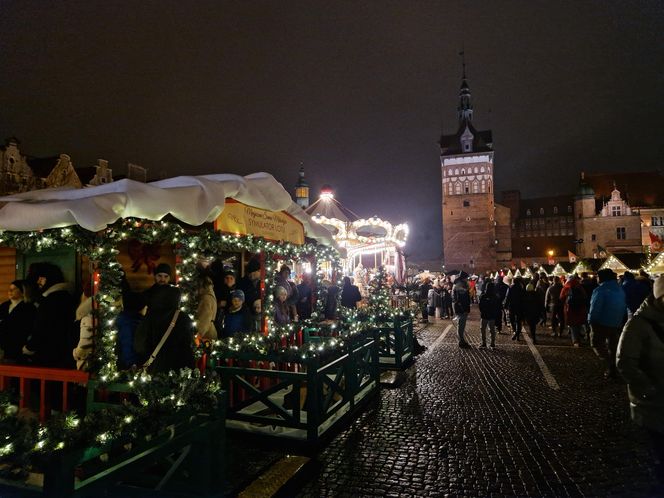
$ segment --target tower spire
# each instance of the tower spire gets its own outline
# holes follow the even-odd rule
[[[459,54],[462,59],[462,81],[460,89],[459,98],[458,115],[459,123],[462,127],[472,121],[473,110],[471,100],[471,93],[467,81],[465,55],[465,50],[463,47],[462,50]]]

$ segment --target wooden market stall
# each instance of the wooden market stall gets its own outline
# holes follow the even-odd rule
[[[137,461],[145,462],[183,448],[198,448],[187,459],[179,459],[172,465],[193,468],[201,484],[214,487],[223,476],[223,439],[224,411],[232,412],[235,406],[206,371],[182,371],[178,375],[147,375],[141,371],[122,371],[117,364],[115,319],[120,311],[123,278],[136,291],[150,285],[150,270],[163,261],[176,267],[176,280],[182,291],[182,310],[193,317],[197,304],[192,284],[203,254],[217,256],[226,252],[260,255],[264,264],[262,290],[267,300],[261,332],[247,337],[247,344],[268,343],[282,347],[282,338],[269,329],[271,268],[274,253],[290,258],[317,251],[321,259],[334,259],[334,244],[328,232],[311,222],[283,188],[268,174],[261,173],[244,177],[233,175],[210,175],[199,177],[180,177],[147,184],[124,180],[96,187],[73,190],[43,190],[5,197],[0,212],[0,276],[8,280],[26,275],[32,263],[48,261],[61,267],[72,291],[77,294],[88,280],[94,292],[94,351],[89,372],[7,364],[0,365],[0,387],[10,387],[17,378],[23,396],[20,401],[2,394],[0,466],[5,475],[14,475],[13,484],[40,490],[57,497],[104,483],[135,470]],[[48,421],[48,426],[26,425],[13,408],[15,402],[26,409],[37,409],[43,421],[51,413],[45,391],[52,382],[60,383],[62,415]],[[79,406],[76,412],[66,412],[71,383],[88,386],[87,408]],[[27,403],[25,386],[36,382],[41,395]],[[235,347],[215,343],[213,352],[231,357]],[[156,396],[158,392],[171,392],[170,396]],[[277,231],[264,239],[267,230]],[[102,461],[100,455],[113,455]]]

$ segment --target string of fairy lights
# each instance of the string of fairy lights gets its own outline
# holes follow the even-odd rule
[[[263,307],[267,325],[265,332],[239,334],[234,337],[213,342],[206,352],[218,359],[242,353],[265,356],[284,361],[299,361],[340,352],[362,334],[378,324],[409,316],[409,311],[391,308],[383,269],[379,275],[380,285],[372,288],[368,307],[357,310],[339,307],[340,291],[336,295],[339,320],[333,323],[323,321],[328,285],[341,285],[340,281],[324,282],[331,274],[337,279],[341,277],[340,255],[335,248],[311,243],[300,245],[284,242],[275,242],[252,236],[224,234],[208,228],[187,230],[177,223],[130,218],[121,220],[99,232],[90,232],[77,226],[26,232],[0,232],[0,244],[22,251],[38,251],[67,246],[90,259],[95,272],[95,316],[97,324],[92,371],[100,382],[124,382],[139,395],[140,406],[123,404],[109,415],[106,411],[91,413],[81,420],[72,415],[51,418],[48,423],[31,431],[17,430],[17,421],[9,402],[0,399],[0,460],[28,458],[31,454],[62,449],[77,444],[104,444],[126,437],[153,418],[155,408],[169,414],[196,403],[193,399],[209,400],[219,389],[218,381],[191,371],[151,376],[142,371],[118,371],[116,347],[117,331],[115,320],[121,308],[123,270],[118,260],[120,242],[134,239],[146,244],[169,243],[175,250],[177,280],[182,292],[181,309],[193,318],[197,307],[196,282],[201,260],[226,252],[245,252],[263,255],[265,277],[262,282],[265,297]],[[283,326],[277,325],[272,318],[274,309],[274,274],[280,261],[296,261],[304,259],[312,260],[317,292],[316,307],[310,319]],[[298,345],[291,340],[296,332],[304,327],[312,331],[322,340]],[[325,271],[320,271],[320,265],[326,265]]]

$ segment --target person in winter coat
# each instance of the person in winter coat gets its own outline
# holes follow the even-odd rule
[[[198,297],[198,304],[195,316],[196,327],[198,337],[203,340],[215,340],[218,336],[218,332],[214,323],[217,313],[218,306],[217,299],[214,293],[214,288],[212,279],[206,275],[200,275],[196,283],[196,289]]]
[[[540,296],[532,283],[529,283],[526,288],[523,298],[523,309],[524,317],[527,323],[533,344],[537,344],[536,335],[536,329],[537,325],[541,319],[542,302],[540,300]]]
[[[551,325],[553,337],[559,337],[565,328],[564,309],[564,304],[561,300],[560,297],[563,287],[562,283],[558,277],[554,277],[552,283],[548,288],[545,297],[545,304],[551,315]]]
[[[75,312],[75,319],[79,324],[79,340],[72,352],[73,359],[75,360],[77,370],[90,370],[89,358],[93,351],[93,346],[94,328],[92,311],[93,309],[93,302],[90,290],[84,291],[81,296],[81,301]]]
[[[452,296],[451,287],[449,283],[444,283],[441,291],[443,311],[442,316],[447,319],[451,319],[453,316]]]
[[[322,285],[325,290],[324,295],[325,302],[324,305],[324,318],[327,320],[337,320],[337,308],[340,288],[329,280],[323,280]]]
[[[288,291],[284,287],[278,286],[274,290],[274,320],[277,325],[287,325],[291,323],[287,301],[288,297]]]
[[[499,300],[494,283],[489,281],[485,286],[479,301],[479,307],[481,318],[481,348],[486,348],[486,329],[488,326],[490,333],[490,345],[491,349],[495,349],[495,338],[496,334],[495,325],[497,319],[501,312]]]
[[[651,496],[664,496],[664,322],[664,277],[660,276],[654,283],[653,292],[642,304],[625,326],[619,340],[616,365],[620,374],[627,381],[632,420],[647,430],[655,450],[659,463],[656,467],[656,473],[660,485]]]
[[[346,276],[342,279],[343,285],[341,291],[341,305],[347,308],[351,308],[353,309],[357,308],[357,304],[363,299],[360,293],[359,288],[351,283],[350,277]]]
[[[538,294],[538,298],[541,305],[541,317],[540,324],[546,328],[548,315],[547,308],[545,305],[546,293],[550,284],[547,276],[543,273],[539,274],[539,279],[535,287],[535,289]]]
[[[524,299],[525,289],[521,277],[515,277],[505,297],[504,307],[509,311],[509,317],[513,332],[512,340],[520,340],[520,337],[522,329],[522,324],[524,317]]]
[[[237,283],[235,289],[242,290],[245,298],[245,303],[251,314],[252,320],[252,326],[251,331],[256,331],[260,329],[259,324],[261,320],[261,312],[262,308],[260,286],[261,269],[260,262],[257,258],[252,258],[245,266],[245,272],[243,277]]]
[[[504,280],[508,277],[503,277],[497,276],[495,281],[495,285],[496,293],[498,300],[499,312],[496,318],[496,329],[498,334],[502,333],[504,318],[503,316],[504,312],[503,305],[509,286]]]
[[[287,292],[286,304],[288,308],[290,320],[298,321],[299,317],[297,314],[297,307],[296,307],[299,297],[296,284],[290,280],[291,270],[287,265],[282,265],[275,279],[275,285],[284,288]]]
[[[634,274],[628,271],[626,271],[623,276],[622,288],[625,294],[627,307],[628,318],[630,318],[638,309],[641,304],[651,292],[651,288],[649,280],[640,275],[639,278],[635,278]]]
[[[176,287],[168,285],[163,285],[153,291],[145,319],[138,325],[134,338],[134,348],[139,358],[139,362],[143,364],[148,360],[170,326],[180,305],[180,290]],[[158,373],[181,369],[194,367],[193,341],[194,331],[193,323],[187,313],[179,312],[171,332],[149,368],[150,373]]]
[[[134,348],[134,338],[136,330],[143,319],[143,314],[146,304],[143,293],[128,291],[123,294],[122,301],[122,310],[118,315],[115,322],[118,332],[118,341],[117,345],[118,355],[118,368],[122,370],[126,370],[139,365],[139,360]]]
[[[421,320],[422,323],[428,323],[428,296],[430,289],[431,291],[432,286],[428,277],[423,279],[423,280],[418,289],[419,302],[422,315]]]
[[[237,333],[245,333],[251,330],[252,322],[252,318],[248,309],[245,305],[245,299],[243,291],[239,290],[231,291],[229,308],[224,316],[224,322],[222,332],[222,336],[226,338],[231,337]]]
[[[298,294],[297,313],[301,319],[310,319],[313,311],[313,289],[310,276],[306,274],[302,276],[302,282],[297,286]]]
[[[598,272],[599,285],[592,293],[588,318],[591,329],[591,345],[596,354],[607,362],[606,378],[617,378],[617,371],[615,365],[618,340],[627,308],[625,294],[617,281],[617,275],[611,269],[603,269]]]
[[[68,290],[68,286],[64,281],[64,277],[59,267],[49,263],[42,263],[36,269],[37,284],[41,292],[41,298],[34,319],[32,332],[23,348],[24,355],[30,357],[33,364],[46,367],[67,368],[72,368],[74,364],[71,353],[71,331],[74,321],[74,301]]]
[[[24,289],[25,281],[21,280],[15,280],[9,285],[8,292],[8,300],[0,304],[0,348],[2,349],[4,361],[20,362],[24,361],[22,348],[32,330],[35,311],[34,305],[26,300]]]
[[[469,286],[467,281],[468,275],[462,270],[454,284],[452,293],[453,299],[453,304],[458,335],[458,343],[460,348],[470,348],[470,347],[465,338],[465,327],[471,304],[470,297]]]
[[[579,348],[582,335],[582,329],[586,322],[587,318],[587,297],[585,291],[578,278],[574,274],[568,278],[560,294],[560,298],[564,305],[564,311],[565,321],[570,331],[571,339],[574,346]]]

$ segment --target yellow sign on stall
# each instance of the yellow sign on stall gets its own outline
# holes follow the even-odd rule
[[[249,206],[231,199],[227,199],[223,211],[215,222],[215,229],[223,232],[237,234],[259,236],[272,241],[285,241],[300,245],[305,242],[303,225],[292,216],[282,211],[275,212]]]

